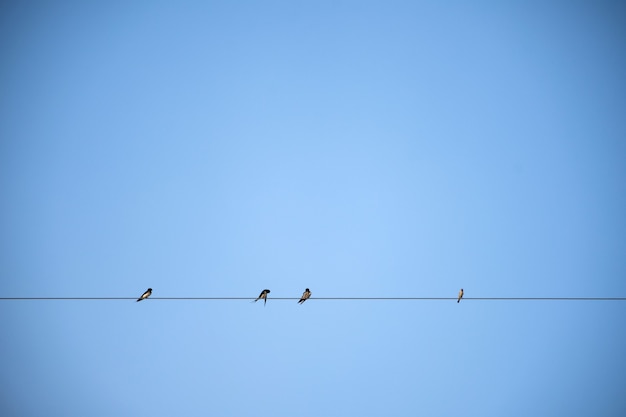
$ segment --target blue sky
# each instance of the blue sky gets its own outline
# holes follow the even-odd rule
[[[626,156],[625,7],[618,2],[332,2],[65,2],[3,3],[0,12],[0,196],[0,297],[136,297],[152,286],[154,300],[1,301],[0,414],[10,416],[209,416],[419,416],[622,415],[626,414],[625,303],[620,301],[465,301],[314,300],[318,297],[455,297],[460,287],[468,297],[626,297]],[[264,287],[272,290],[267,306],[245,300],[160,300],[156,297],[256,297]],[[302,305],[270,297],[299,297],[306,286],[314,297]]]

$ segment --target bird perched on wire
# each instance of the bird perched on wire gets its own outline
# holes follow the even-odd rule
[[[459,303],[462,298],[464,294],[464,290],[462,289],[460,289],[458,296],[457,303]]]
[[[142,300],[147,299],[152,293],[152,289],[150,288],[148,288],[136,301],[138,302]]]
[[[311,294],[310,290],[307,288],[306,288],[301,298],[298,302],[298,304],[302,304],[303,303],[309,298],[310,298]]]
[[[256,302],[259,300],[262,299],[264,300],[264,305],[265,305],[267,300],[267,296],[270,292],[270,290],[268,289],[264,289],[256,300],[253,301]]]

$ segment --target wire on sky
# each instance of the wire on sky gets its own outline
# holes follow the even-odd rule
[[[488,301],[560,301],[626,301],[626,297],[463,297],[463,301],[469,300]],[[457,300],[457,297],[312,297],[308,300],[363,300],[367,301],[384,300],[394,301],[409,300]],[[20,301],[31,300],[35,301],[54,300],[136,300],[136,297],[0,297],[0,301]],[[145,300],[255,300],[257,297],[151,297]],[[299,300],[301,297],[268,297],[268,300]]]

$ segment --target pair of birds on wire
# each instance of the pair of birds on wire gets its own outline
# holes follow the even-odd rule
[[[299,305],[305,302],[311,295],[311,291],[307,288],[306,288],[302,296],[298,302]],[[259,296],[254,302],[256,302],[261,299],[264,299],[264,306],[267,301],[267,296],[271,291],[268,289],[264,289]],[[137,300],[137,302],[148,298],[152,293],[152,288],[148,288]]]
[[[270,292],[270,290],[269,289],[265,289],[260,293],[259,297],[253,302],[256,302],[263,298],[264,302],[264,306],[266,304],[267,300],[267,296]],[[301,304],[305,302],[311,295],[311,291],[307,288],[306,288],[302,295],[302,296],[298,302],[298,304]]]
[[[302,296],[298,302],[298,304],[304,303],[311,296],[311,292],[307,287]],[[267,296],[271,291],[268,289],[264,289],[259,296],[254,302],[256,302],[261,299],[264,299],[264,306],[267,301]],[[137,300],[137,302],[148,298],[152,293],[152,289],[148,288]],[[458,296],[457,303],[459,303],[462,298],[464,294],[464,290],[460,289]]]

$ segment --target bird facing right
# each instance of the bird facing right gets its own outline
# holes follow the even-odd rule
[[[301,298],[298,302],[298,304],[301,304],[305,302],[309,297],[310,299],[311,294],[310,290],[307,288],[306,288]]]
[[[137,300],[138,303],[140,301],[146,299],[151,295],[152,291],[151,287],[150,289],[149,287]]]
[[[271,293],[269,289],[264,289],[259,296],[255,301],[255,302],[259,300],[259,299],[263,299],[264,301],[264,305],[266,304],[267,300],[267,294]]]

